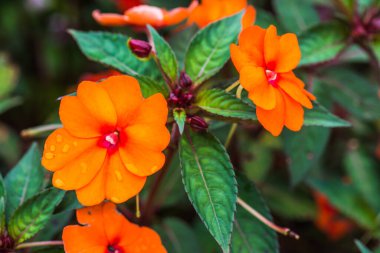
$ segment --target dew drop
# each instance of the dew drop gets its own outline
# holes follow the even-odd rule
[[[123,179],[121,174],[120,171],[116,170],[115,173],[118,181],[122,181]]]
[[[56,146],[54,145],[52,145],[49,147],[50,151],[54,152],[56,150]]]
[[[54,158],[55,157],[54,153],[48,152],[49,153],[45,153],[45,158],[48,160],[50,160]]]
[[[59,143],[63,141],[63,139],[62,135],[58,134],[56,137],[56,141]]]
[[[63,154],[64,153],[67,153],[69,151],[70,147],[68,144],[65,144],[62,149]]]
[[[73,144],[74,147],[77,147],[78,146],[78,142],[76,141],[74,141]]]
[[[56,179],[55,182],[55,186],[57,187],[61,187],[65,184],[64,183],[61,179]]]

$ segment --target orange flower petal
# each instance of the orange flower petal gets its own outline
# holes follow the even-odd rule
[[[111,77],[100,83],[103,88],[107,91],[116,111],[118,124],[117,122],[118,127],[124,128],[127,123],[128,119],[131,115],[140,105],[143,101],[143,98],[138,81],[134,78],[130,76],[115,76]]]
[[[147,177],[140,177],[135,175],[128,171],[121,160],[119,153],[115,153],[110,156],[109,163],[107,168],[108,172],[106,184],[106,198],[110,200],[115,203],[120,203],[124,202],[138,194],[144,186]]]
[[[288,79],[284,78],[283,79],[281,75],[279,75],[278,82],[278,84],[282,90],[283,90],[292,98],[296,101],[303,105],[305,107],[309,109],[313,107],[311,102],[308,97],[299,86],[296,85],[292,79]]]
[[[76,193],[78,200],[82,205],[87,206],[93,206],[99,204],[106,198],[105,189],[106,176],[106,172],[107,172],[105,168],[107,166],[108,162],[108,158],[106,158],[101,169],[99,170],[97,174],[88,184],[81,188],[76,190]]]
[[[287,94],[283,93],[283,96],[285,104],[285,126],[289,129],[293,131],[299,131],[302,127],[304,119],[304,110],[300,104],[287,95]]]
[[[104,26],[123,26],[128,24],[128,23],[125,18],[124,15],[114,14],[110,13],[106,13],[102,14],[99,10],[94,10],[92,13],[93,18],[100,24]]]
[[[294,34],[289,33],[284,35],[280,36],[279,44],[280,48],[279,47],[279,52],[276,64],[275,71],[280,73],[283,72],[288,72],[296,68],[301,58],[301,52],[298,44],[298,40],[295,34]]]
[[[100,85],[94,82],[84,81],[79,84],[77,92],[77,96],[87,110],[97,121],[101,123],[103,133],[107,133],[113,131],[116,125],[117,121],[117,117],[114,106],[106,90]],[[113,78],[119,78],[118,76]],[[112,77],[109,79],[113,79]]]
[[[267,30],[265,35],[264,44],[264,54],[265,60],[267,67],[267,69],[271,70],[275,70],[278,58],[279,52],[279,45],[280,47],[279,37],[277,34],[277,29],[275,26],[271,25]]]
[[[61,128],[51,133],[47,139],[44,146],[44,150],[42,160],[42,164],[47,170],[54,171],[58,170],[62,168],[71,161],[89,149],[97,144],[97,138],[85,139],[78,138],[74,137],[68,133],[65,129]]]
[[[248,5],[242,19],[242,28],[244,29],[249,27],[253,25],[256,19],[256,10],[253,6],[249,5]]]
[[[86,253],[104,253],[105,248],[107,248],[108,243],[104,235],[103,235],[96,230],[91,227],[83,227],[76,225],[71,226],[67,226],[63,229],[63,233],[62,238],[64,242],[64,249],[66,253],[79,253],[77,252]]]
[[[55,187],[65,190],[70,190],[77,189],[81,188],[90,182],[95,176],[103,164],[107,151],[106,149],[100,148],[95,146],[72,161],[59,170],[54,173],[52,182]]]
[[[102,131],[103,127],[102,123],[97,121],[94,117],[91,116],[89,112],[81,102],[78,97],[74,96],[66,96],[62,98],[60,107],[59,112],[60,118],[64,128],[72,135],[77,137],[84,138],[98,137],[102,135]]]
[[[258,50],[252,49],[251,48],[251,53],[248,53],[244,51],[238,46],[234,44],[231,44],[230,47],[231,59],[238,72],[240,72],[242,68],[248,65],[250,65],[254,67],[259,66],[263,66],[263,58],[261,54]]]
[[[283,128],[285,120],[285,104],[282,96],[278,90],[276,88],[275,92],[276,96],[276,105],[274,109],[272,110],[265,110],[259,107],[256,107],[256,113],[259,121],[263,126],[265,129],[269,131],[272,135],[277,136],[280,134]]]
[[[276,105],[276,88],[275,88],[271,85],[267,83],[259,86],[256,86],[253,90],[249,92],[249,96],[248,97],[252,100],[255,105],[262,108],[262,109],[269,110],[273,110]]]
[[[304,89],[303,91],[306,96],[311,100],[313,101],[317,99],[316,98],[313,94],[308,91]]]
[[[177,24],[181,22],[187,18],[190,14],[198,5],[199,4],[198,1],[194,0],[190,5],[188,8],[180,7],[173,9],[169,11],[164,12],[164,22],[165,26],[168,26]]]
[[[157,151],[161,151],[165,149],[168,145],[170,141],[170,134],[165,126],[155,126],[144,124],[136,124],[126,128],[125,131],[127,138],[128,145],[134,145],[143,146],[151,150]]]
[[[260,67],[256,67],[249,65],[250,66],[246,66],[241,70],[240,75],[240,82],[243,87],[249,92],[251,92],[254,88],[258,87],[258,86],[269,85],[267,79],[264,69]]]
[[[262,52],[264,51],[264,42],[266,31],[266,30],[258,26],[252,26],[243,30],[239,36],[239,47],[241,47],[241,50],[248,54],[256,64],[255,65],[257,66],[264,67],[265,63],[264,61],[264,57]]]
[[[120,148],[119,150],[121,158],[124,164],[129,171],[135,175],[143,177],[151,175],[161,169],[164,164],[165,160],[165,156],[162,152],[153,151],[148,149],[144,146],[137,146],[136,144],[130,145],[127,144],[125,148]]]
[[[139,108],[136,110],[127,125],[142,124],[165,125],[167,121],[168,111],[167,103],[165,97],[160,93],[151,96],[143,101]]]
[[[132,8],[128,10],[124,13],[125,19],[128,23],[133,25],[144,26],[148,24],[152,25],[153,26],[163,26],[164,24],[164,14],[163,10],[157,7],[153,6],[144,5],[140,5]]]
[[[153,230],[149,228],[145,227],[141,227],[139,230],[139,236],[132,244],[126,245],[122,241],[120,245],[124,247],[127,251],[129,253],[164,253],[168,252],[166,250],[163,246],[160,238],[158,234]]]

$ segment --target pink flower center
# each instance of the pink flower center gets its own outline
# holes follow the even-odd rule
[[[107,253],[123,253],[123,250],[117,246],[113,245],[109,245],[107,248]]]
[[[107,149],[112,149],[116,147],[118,145],[119,141],[119,133],[118,131],[114,131],[114,132],[107,134],[102,137],[100,141],[100,146]]]
[[[277,73],[273,71],[270,70],[266,70],[266,74],[268,82],[273,86],[273,87],[278,88],[277,79]]]

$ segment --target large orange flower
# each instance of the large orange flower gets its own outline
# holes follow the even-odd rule
[[[340,239],[352,230],[353,226],[352,222],[345,218],[342,218],[340,214],[330,203],[326,196],[318,192],[314,193],[317,206],[317,214],[316,218],[315,223],[320,230],[326,233],[327,236],[332,240],[336,240]]]
[[[161,242],[159,235],[153,230],[146,227],[140,227],[128,221],[125,217],[118,213],[114,204],[109,202],[97,206],[84,208],[77,211],[77,221],[84,226],[74,225],[66,226],[63,231],[63,237],[64,249],[66,253],[167,253]]]
[[[188,8],[181,7],[173,9],[169,11],[154,6],[142,5],[137,6],[129,9],[124,12],[124,15],[109,13],[102,14],[99,10],[94,10],[93,15],[94,19],[100,24],[106,26],[120,26],[129,25],[142,26],[151,25],[155,27],[162,27],[174,25],[179,23],[186,19],[198,4],[198,0],[194,0]]]
[[[84,205],[95,205],[107,199],[119,204],[138,194],[146,182],[146,177],[162,168],[166,157],[162,152],[168,145],[170,138],[169,132],[165,126],[168,112],[166,100],[161,94],[156,94],[146,99],[142,96],[138,82],[133,77],[120,75],[109,78],[99,83],[84,81],[80,83],[77,92],[77,96],[66,96],[62,98],[59,112],[63,127],[53,132],[46,140],[42,162],[45,168],[54,172],[52,181],[55,187],[65,190],[76,190],[78,200]]]
[[[304,83],[294,75],[293,71],[299,63],[301,56],[297,38],[294,34],[289,33],[278,37],[276,27],[271,26],[266,30],[256,26],[252,26],[242,31],[239,38],[239,45],[231,44],[231,57],[234,64],[240,75],[240,83],[249,92],[249,98],[254,102],[258,119],[264,127],[276,137],[280,134],[284,126],[293,131],[299,131],[303,125],[304,113],[303,106],[309,109],[313,107],[311,101],[316,99],[313,95],[304,89]]]
[[[233,0],[235,1],[227,0],[202,0],[201,4],[197,6],[191,14],[188,21],[189,24],[196,23],[198,27],[202,28],[213,22],[231,15],[235,14],[240,11],[246,8],[246,12],[243,18],[243,28],[250,26],[254,23],[256,16],[256,11],[254,7],[247,4],[247,0]]]

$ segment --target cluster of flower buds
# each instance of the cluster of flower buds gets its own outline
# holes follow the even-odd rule
[[[171,92],[168,101],[173,107],[184,108],[185,108],[189,107],[192,103],[194,99],[194,95],[193,95],[191,90],[192,86],[192,81],[190,77],[184,72],[181,72],[177,87]]]
[[[137,57],[142,58],[148,58],[152,50],[152,46],[147,42],[142,40],[133,39],[129,39],[127,43],[130,49]]]
[[[190,126],[192,129],[197,130],[206,130],[208,128],[208,124],[202,117],[198,116],[190,116],[188,117],[187,117],[186,121]]]
[[[8,252],[7,249],[8,250],[13,249],[15,245],[14,240],[9,236],[7,232],[4,232],[4,233],[0,235],[0,252]],[[9,251],[9,252],[13,252],[14,251]]]
[[[370,8],[364,15],[363,17],[356,16],[354,19],[353,25],[352,36],[357,39],[364,38],[366,38],[374,34],[376,34],[380,32],[380,10],[376,8]]]

